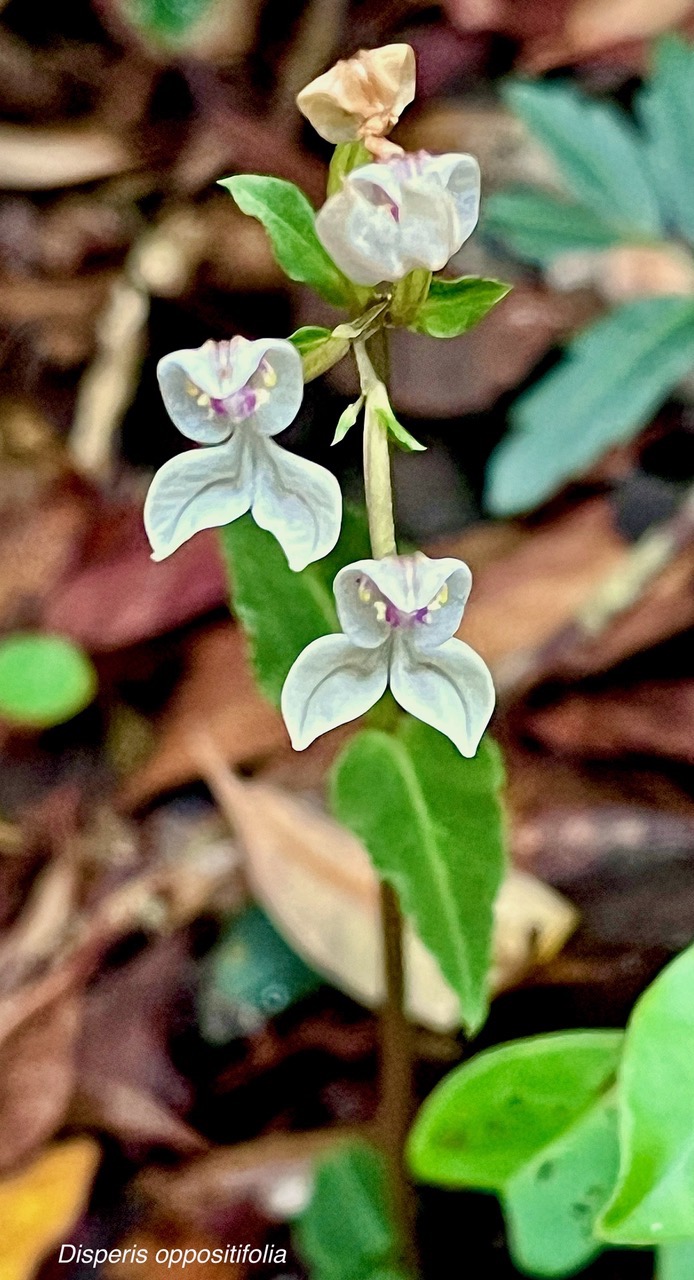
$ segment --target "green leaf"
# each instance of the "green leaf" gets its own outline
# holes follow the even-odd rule
[[[341,189],[345,176],[354,169],[373,162],[373,157],[360,140],[338,144],[335,148],[329,167],[327,187],[327,195],[331,196]]]
[[[381,425],[405,451],[426,451],[427,447],[420,442],[402,425],[390,408],[386,410],[381,408],[376,408],[376,416]]]
[[[541,265],[549,264],[559,255],[570,252],[581,252],[604,249],[623,240],[622,233],[582,205],[563,200],[539,191],[516,190],[494,194],[486,202],[482,227],[483,231],[499,240],[520,258]]]
[[[383,429],[404,449],[410,451],[426,451],[426,446],[417,441],[398,420],[391,406],[387,388],[384,384],[377,379],[367,392],[367,412],[372,411]]]
[[[335,265],[318,239],[315,230],[315,212],[303,193],[292,183],[278,178],[260,175],[237,175],[219,181],[227,189],[243,212],[258,219],[264,226],[270,238],[274,254],[279,264],[292,280],[309,285],[337,307],[347,306],[353,298],[352,286]]]
[[[463,277],[455,280],[433,279],[428,296],[410,327],[415,330],[439,338],[452,338],[466,332],[480,322],[492,307],[508,294],[512,286],[498,281],[473,277]]]
[[[203,1036],[209,1043],[222,1044],[237,1036],[244,1036],[258,1030],[272,1018],[318,988],[323,982],[287,944],[258,906],[251,906],[231,920],[206,959],[204,975],[199,994],[200,1024]]]
[[[667,35],[656,44],[654,71],[649,81],[637,97],[636,111],[646,130],[648,155],[664,210],[666,224],[694,242],[694,123],[694,48],[678,35]]]
[[[317,326],[306,326],[291,334],[289,340],[301,354],[305,382],[309,382],[323,374],[341,360],[349,350],[349,341],[333,334],[330,329]]]
[[[484,738],[474,759],[466,760],[444,736],[420,722],[406,716],[397,738],[377,730],[364,730],[349,742],[334,765],[331,786],[332,806],[336,817],[362,840],[380,876],[394,886],[422,941],[436,958],[444,975],[459,996],[463,1021],[471,1033],[479,1029],[488,1009],[487,977],[490,961],[494,902],[504,871],[503,816],[498,796],[504,776],[499,749],[489,738]]]
[[[687,1240],[663,1246],[657,1251],[657,1257],[656,1280],[691,1280],[694,1275],[694,1241]]]
[[[691,1238],[694,1231],[694,945],[690,947],[665,968],[637,1002],[628,1025],[620,1077],[620,1128],[621,1166],[616,1190],[598,1225],[601,1236],[612,1243],[646,1245]]]
[[[383,1159],[373,1148],[362,1142],[341,1145],[317,1167],[312,1200],[294,1226],[295,1244],[310,1269],[311,1280],[405,1280],[399,1264],[400,1242],[389,1212],[387,1179]]]
[[[633,438],[649,420],[675,386],[694,366],[694,299],[659,296],[626,304],[589,328],[570,344],[565,360],[536,385],[518,399],[511,414],[512,430],[492,454],[487,475],[487,507],[495,515],[511,515],[531,510],[596,462],[608,448]]]
[[[572,194],[593,212],[610,224],[622,228],[626,235],[635,232],[658,236],[662,230],[658,206],[644,146],[636,130],[623,112],[609,103],[592,100],[566,81],[517,82],[507,86],[505,97],[512,110],[521,118],[529,129],[552,153]]]
[[[335,445],[341,442],[351,428],[355,425],[364,404],[364,397],[360,396],[358,399],[347,406],[340,415],[332,441],[330,445]]]
[[[298,573],[289,569],[284,553],[273,536],[261,528],[247,515],[220,530],[221,544],[230,578],[232,608],[247,633],[258,682],[269,700],[278,705],[284,680],[296,657],[312,640],[339,629],[332,591],[333,578],[343,565],[369,555],[368,528],[364,512],[346,506],[343,515],[342,531],[336,547],[328,556]]]
[[[205,14],[211,7],[215,0],[130,0],[125,9],[129,18],[148,34],[168,40],[177,41],[187,33]]]
[[[38,729],[48,728],[68,720],[83,710],[94,698],[97,688],[97,676],[91,661],[81,649],[62,636],[45,633],[19,632],[7,636],[0,641],[0,719],[12,725]]]
[[[510,1248],[517,1266],[535,1276],[566,1276],[586,1264],[602,1247],[592,1234],[593,1220],[610,1193],[617,1173],[618,1151],[613,1087],[623,1035],[612,1031],[580,1031],[541,1036],[508,1044],[483,1052],[450,1073],[425,1101],[412,1130],[408,1151],[410,1167],[419,1179],[448,1187],[464,1187],[494,1192],[501,1198],[508,1227]]]

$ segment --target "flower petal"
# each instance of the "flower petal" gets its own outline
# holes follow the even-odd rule
[[[271,376],[265,380],[270,383],[267,398],[259,402],[252,416],[253,426],[263,435],[273,436],[285,429],[295,418],[301,406],[304,389],[303,367],[300,353],[294,345],[285,339],[268,339],[250,343],[258,357],[256,368],[259,383],[263,381],[263,372],[259,367],[262,363],[269,371]]]
[[[259,525],[272,533],[280,543],[293,570],[298,571],[310,563],[323,557],[335,546],[340,532],[342,513],[342,496],[338,481],[330,471],[313,462],[287,451],[270,439],[254,434],[253,439],[254,472],[253,517]]]
[[[460,224],[458,249],[472,233],[478,221],[480,200],[480,169],[477,159],[468,153],[449,153],[432,157],[428,163],[426,173],[429,178],[438,178],[452,197],[456,206]]]
[[[354,644],[366,649],[375,649],[388,639],[391,629],[383,614],[379,617],[374,600],[366,598],[370,583],[363,580],[373,581],[372,568],[380,563],[373,560],[363,560],[345,567],[337,573],[333,586],[338,616],[343,631]]]
[[[231,523],[250,508],[252,493],[252,460],[241,430],[225,444],[205,449],[194,449],[172,458],[156,474],[149,488],[144,509],[145,526],[153,551],[153,559],[159,561],[168,556],[198,531]]]
[[[386,652],[360,649],[342,635],[330,635],[315,640],[305,648],[291,667],[282,690],[281,705],[282,713],[295,750],[303,750],[317,737],[341,724],[350,722],[365,713],[383,694],[387,686],[388,665]]]
[[[449,640],[432,652],[422,653],[409,642],[405,634],[395,636],[390,675],[390,683],[393,696],[403,709],[446,735],[464,756],[473,757],[494,709],[495,695],[491,674],[480,656],[468,645],[456,639]]]
[[[347,178],[340,191],[329,197],[317,214],[315,225],[316,233],[324,247],[347,277],[359,285],[374,285],[385,280],[398,280],[406,273],[402,267],[400,255],[400,233],[398,224],[387,202],[375,206],[368,198],[366,193]],[[370,170],[380,166],[363,166]]]
[[[206,341],[200,348],[174,351],[163,357],[158,363],[157,372],[161,392],[167,412],[180,431],[190,439],[202,444],[216,444],[228,439],[234,426],[226,415],[214,412],[209,403],[210,398],[222,399],[240,389],[255,371],[249,365],[246,348],[253,345],[241,337],[227,342]],[[197,403],[202,397],[204,404]]]

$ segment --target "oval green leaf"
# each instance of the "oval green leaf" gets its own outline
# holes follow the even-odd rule
[[[48,728],[68,720],[84,709],[94,698],[97,687],[97,677],[92,663],[83,651],[64,637],[52,634],[27,632],[13,634],[0,641],[0,718],[13,725],[39,729]]]
[[[318,239],[315,229],[315,212],[303,192],[292,183],[282,179],[261,175],[237,175],[219,181],[227,189],[243,212],[258,219],[267,231],[275,257],[290,279],[310,286],[336,306],[345,307],[354,299],[354,292],[350,283],[335,265]]]
[[[413,330],[438,338],[453,338],[465,333],[479,323],[489,311],[509,293],[512,286],[495,280],[472,277],[462,277],[455,280],[433,279],[426,300],[420,308],[410,326]]]

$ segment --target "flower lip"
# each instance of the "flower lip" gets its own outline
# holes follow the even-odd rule
[[[176,351],[160,360],[157,371],[162,395],[167,411],[180,431],[189,438],[203,444],[217,444],[228,438],[236,425],[252,417],[256,427],[262,434],[274,435],[290,424],[300,407],[303,391],[303,379],[300,354],[288,341],[275,339],[251,341],[239,335],[229,340],[219,341],[209,340],[199,348]]]
[[[459,626],[471,586],[471,574],[464,562],[451,558],[432,560],[420,553],[412,556],[394,556],[379,560],[363,560],[346,567],[338,573],[334,585],[338,616],[344,632],[356,644],[364,648],[374,648],[382,644],[395,632],[409,632],[419,648],[435,647],[453,635]]]

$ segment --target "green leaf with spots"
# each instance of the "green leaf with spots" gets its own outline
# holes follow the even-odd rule
[[[425,1101],[411,1133],[407,1156],[413,1173],[420,1180],[451,1188],[469,1188],[496,1193],[502,1201],[512,1255],[517,1266],[535,1276],[566,1276],[587,1264],[603,1247],[593,1234],[593,1223],[614,1185],[619,1165],[614,1084],[623,1038],[621,1033],[609,1031],[577,1031],[520,1040],[483,1052],[450,1073]]]
[[[220,530],[222,550],[229,574],[232,610],[241,622],[248,637],[258,682],[269,700],[279,705],[282,686],[291,666],[300,653],[312,640],[339,629],[331,585],[339,569],[350,562],[369,555],[368,528],[364,511],[346,507],[343,513],[342,531],[336,547],[328,556],[297,573],[289,568],[284,553],[274,537],[256,525],[249,514]]]
[[[551,152],[572,195],[600,218],[621,229],[627,239],[634,234],[660,236],[663,228],[645,147],[636,129],[623,111],[607,101],[599,101],[584,94],[570,83],[556,81],[516,82],[508,85],[504,96],[509,106],[535,136]]]
[[[389,1195],[384,1160],[372,1147],[360,1142],[340,1145],[318,1165],[311,1202],[295,1224],[294,1233],[297,1249],[309,1267],[311,1280],[407,1280],[399,1260],[401,1245],[389,1209]]]
[[[65,722],[83,710],[93,699],[97,690],[97,676],[90,659],[80,648],[62,636],[46,633],[20,632],[6,636],[0,642],[0,719],[11,725],[40,730]]]
[[[649,1245],[694,1238],[694,946],[690,946],[665,968],[637,1002],[628,1025],[620,1077],[620,1125],[621,1165],[616,1189],[599,1222],[600,1236],[614,1244]]]
[[[463,277],[455,280],[433,279],[427,297],[410,326],[413,330],[438,338],[453,338],[465,333],[479,323],[489,311],[509,293],[511,286],[495,280],[472,277]]]
[[[622,232],[584,206],[539,191],[527,190],[511,190],[492,195],[485,204],[482,231],[498,240],[520,258],[541,265],[551,264],[556,257],[568,253],[603,250],[625,240]]]
[[[681,379],[694,368],[694,300],[686,297],[656,297],[629,303],[594,324],[570,344],[565,359],[538,384],[520,397],[512,410],[512,430],[492,454],[487,473],[486,503],[492,514],[507,516],[529,511],[552,496],[571,479],[581,475],[610,448],[634,437]]]
[[[350,283],[333,262],[319,241],[315,229],[315,211],[299,188],[287,180],[261,175],[237,175],[219,181],[228,190],[242,211],[260,221],[267,231],[276,259],[290,279],[310,286],[334,305],[340,307],[348,306],[354,300],[354,291]]]
[[[404,910],[459,997],[463,1022],[471,1032],[478,1030],[486,1015],[494,901],[504,872],[504,827],[499,795],[504,775],[498,746],[487,736],[473,759],[465,759],[445,736],[420,722],[406,716],[396,737],[374,729],[361,732],[349,742],[334,765],[331,787],[332,809],[338,819],[361,839],[379,875],[395,887]]]

